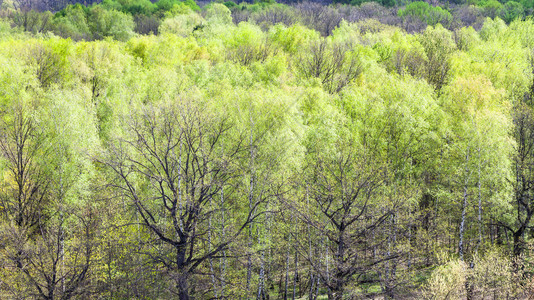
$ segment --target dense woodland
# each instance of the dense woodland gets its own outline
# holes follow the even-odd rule
[[[211,3],[201,7],[192,1],[105,0],[101,3],[72,4],[64,1],[0,0],[0,299],[492,299],[534,299],[534,225],[534,24],[531,1],[410,2],[406,1],[339,4],[299,3]]]

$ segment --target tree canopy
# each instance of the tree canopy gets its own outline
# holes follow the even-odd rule
[[[3,1],[0,14],[0,299],[322,299],[393,298],[442,299],[525,299],[533,296],[532,253],[534,246],[534,26],[530,1],[452,1],[448,4],[406,1],[323,5],[309,2],[283,4],[267,1],[253,3],[215,2],[200,7],[193,1],[105,0],[99,3],[41,2],[54,8],[43,7],[31,1]]]

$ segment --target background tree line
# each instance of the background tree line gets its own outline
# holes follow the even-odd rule
[[[353,22],[368,20],[376,20],[381,23],[402,28],[408,32],[422,32],[426,27],[441,24],[450,30],[472,26],[477,30],[481,29],[485,19],[498,17],[507,23],[532,15],[534,5],[531,0],[511,1],[504,0],[464,1],[420,1],[372,0],[336,1],[332,3],[289,1],[278,3],[274,1],[240,2],[199,2],[203,10],[192,0],[181,1],[177,0],[114,0],[92,1],[50,0],[8,0],[0,2],[0,14],[10,25],[24,31],[43,34],[50,32],[65,38],[69,37],[75,40],[96,40],[108,37],[124,41],[136,34],[157,34],[170,28],[186,27],[192,24],[203,26],[202,18],[208,14],[213,3],[223,3],[232,13],[232,18],[236,24],[242,21],[254,22],[265,30],[270,26],[282,23],[286,25],[301,24],[320,32],[324,36],[330,35],[342,20]],[[197,12],[198,16],[192,13]]]
[[[343,18],[329,23],[329,15],[361,13],[377,4],[335,7],[304,3],[289,7],[270,3],[235,6],[213,3],[200,10],[191,2],[173,3],[170,10],[161,8],[165,2],[154,3],[153,13],[165,15],[156,34],[136,34],[128,2],[105,1],[93,6],[72,5],[50,17],[50,26],[64,26],[65,31],[23,30],[12,23],[17,17],[43,16],[47,13],[8,9],[0,26],[0,278],[0,299],[157,298],[202,299],[392,298],[467,299],[523,299],[533,296],[532,255],[534,200],[534,103],[534,21],[517,19],[508,24],[500,18],[485,18],[479,28],[434,24],[413,31],[371,18]]]

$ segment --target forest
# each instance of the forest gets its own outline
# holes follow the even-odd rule
[[[407,0],[308,2],[196,2],[192,0],[105,0],[101,1],[31,0],[0,0],[0,299],[424,299],[534,299],[534,36],[533,1],[462,0],[414,2]]]

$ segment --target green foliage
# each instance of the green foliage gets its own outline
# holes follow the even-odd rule
[[[487,18],[485,21],[480,33],[481,38],[487,41],[488,40],[493,39],[500,35],[507,27],[503,20],[498,18],[494,19],[494,20]]]
[[[319,36],[318,32],[307,28],[301,25],[297,24],[287,27],[281,24],[279,24],[272,27],[269,32],[269,38],[275,43],[283,48],[287,52],[291,54],[295,54],[304,46],[310,41],[317,39]]]
[[[428,27],[423,34],[419,36],[419,41],[426,55],[424,75],[428,82],[435,87],[435,88],[439,95],[441,88],[446,84],[449,75],[451,54],[456,50],[456,44],[452,37],[452,33],[438,24],[436,27]]]
[[[166,18],[160,26],[159,30],[161,34],[170,33],[175,34],[183,36],[188,36],[197,28],[202,25],[203,19],[198,14],[192,13],[187,14],[180,14],[174,17]]]
[[[364,3],[372,2],[376,2],[385,7],[392,7],[396,5],[396,0],[353,0],[349,1],[335,1],[333,2],[340,3],[348,3],[352,5],[360,5]]]
[[[498,14],[505,22],[509,23],[518,18],[522,18],[524,16],[524,12],[525,8],[519,3],[515,1],[510,1],[506,3],[498,10]]]
[[[159,10],[168,11],[172,9],[174,5],[179,5],[180,1],[174,0],[160,0],[155,3],[157,7]]]
[[[452,15],[446,10],[438,6],[432,6],[425,2],[420,1],[416,1],[411,3],[404,8],[398,11],[398,15],[401,17],[407,17],[409,16],[417,18],[431,26],[433,26],[439,23],[445,25],[449,24],[452,20]]]
[[[189,7],[194,11],[200,11],[200,7],[198,6],[194,0],[186,0],[181,3],[183,3]]]
[[[232,21],[231,11],[224,5],[219,3],[211,3],[207,8],[205,14],[205,18],[208,22],[216,24],[230,24]]]
[[[197,59],[205,58],[206,54],[205,49],[198,45],[194,38],[186,38],[177,36],[175,35],[167,34],[158,37],[152,36],[147,36],[131,39],[126,46],[127,51],[133,56],[141,60],[146,67],[161,66],[173,66],[185,64]]]
[[[494,18],[496,17],[503,6],[500,1],[494,0],[488,0],[486,1],[480,2],[479,4],[490,18]]]
[[[166,16],[174,16],[180,14],[188,13],[190,11],[200,11],[200,7],[192,0],[181,1],[175,0],[161,0],[157,2],[156,1],[156,5],[160,11],[163,11]]]
[[[70,5],[56,14],[53,20],[53,24],[55,28],[55,32],[59,35],[63,37],[70,37],[75,40],[82,40],[80,39],[91,40],[92,38],[92,33],[89,27],[87,16],[89,14],[89,10],[86,10],[83,6],[79,5]]]
[[[95,38],[100,39],[107,37],[111,37],[123,41],[128,40],[133,34],[133,30],[135,25],[131,16],[114,10],[106,10],[102,7],[96,6],[91,9],[88,19],[90,24],[90,28]]]
[[[101,4],[104,8],[110,10],[114,10],[121,11],[123,8],[121,2],[114,0],[103,0]]]
[[[478,34],[472,27],[466,28],[465,27],[454,32],[454,38],[457,45],[458,49],[463,51],[467,51],[481,42]]]
[[[83,40],[102,39],[106,37],[111,37],[120,40],[126,40],[133,36],[133,30],[135,26],[132,16],[116,10],[117,5],[111,5],[113,2],[106,1],[101,5],[96,5],[90,8],[78,4],[74,5],[70,5],[55,15],[53,20],[54,30],[58,35],[65,37],[70,37],[75,40]]]
[[[139,14],[149,15],[149,14],[153,13],[156,8],[156,5],[154,4],[149,0],[118,0],[122,7],[122,11],[126,13],[128,13],[132,15]]]
[[[4,67],[0,75],[2,86],[0,90],[0,106],[2,110],[6,110],[9,106],[13,105],[13,101],[21,102],[23,103],[30,100],[32,94],[30,91],[37,88],[38,84],[38,80],[32,73],[28,72],[27,67],[19,60],[9,59],[4,56],[0,56],[1,62]],[[2,44],[7,45],[4,41]]]
[[[521,0],[520,3],[526,10],[531,9],[531,10],[534,9],[534,2],[527,0]]]
[[[226,1],[228,2],[224,2],[223,4],[230,9],[231,9],[237,6],[237,4],[235,2],[231,1]]]
[[[11,35],[14,31],[9,24],[10,23],[4,20],[0,20],[0,37],[6,37]]]

